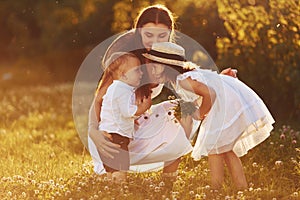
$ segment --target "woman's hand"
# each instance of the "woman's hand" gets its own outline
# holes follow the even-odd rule
[[[232,77],[237,78],[237,70],[236,69],[228,68],[223,70],[222,70],[220,74],[227,75]]]
[[[120,148],[120,145],[112,143],[111,140],[112,140],[112,136],[108,133],[104,131],[100,131],[95,129],[89,131],[89,135],[90,137],[93,141],[96,146],[99,153],[103,156],[110,158],[114,158],[112,154],[113,153],[119,153],[119,151],[115,149],[118,148]]]

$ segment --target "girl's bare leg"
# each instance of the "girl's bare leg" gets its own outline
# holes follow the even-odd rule
[[[212,155],[208,155],[208,161],[211,177],[211,185],[212,189],[220,189],[224,180],[224,161],[223,154],[210,154]]]
[[[229,151],[229,152],[224,153],[224,159],[233,180],[233,181],[238,189],[245,189],[248,187],[245,175],[243,169],[242,163],[240,159],[233,151]]]

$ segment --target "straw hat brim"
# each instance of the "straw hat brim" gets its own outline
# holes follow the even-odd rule
[[[173,65],[181,67],[185,66],[184,65],[184,61],[175,60],[171,59],[158,57],[154,55],[147,53],[142,54],[144,57],[153,61],[154,61],[165,64]]]

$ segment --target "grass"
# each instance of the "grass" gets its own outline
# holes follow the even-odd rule
[[[0,102],[0,186],[0,199],[135,199],[257,199],[299,199],[300,195],[300,137],[299,132],[287,125],[275,129],[266,141],[252,150],[242,158],[245,171],[249,184],[249,189],[242,191],[235,190],[228,175],[221,191],[211,191],[209,184],[209,174],[206,157],[196,163],[188,156],[184,157],[180,166],[179,175],[171,189],[167,187],[160,177],[160,172],[144,173],[129,173],[128,178],[128,183],[120,185],[114,185],[103,177],[99,177],[93,173],[90,155],[84,148],[76,132],[72,116],[72,84],[54,84],[50,86],[32,86],[4,87],[0,88],[1,93]]]

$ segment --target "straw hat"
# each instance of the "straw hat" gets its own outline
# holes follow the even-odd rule
[[[174,65],[182,67],[184,67],[185,63],[185,52],[184,48],[174,43],[170,42],[160,42],[158,43],[154,43],[151,48],[151,49],[148,53],[144,53],[143,56],[153,61],[165,64]]]

